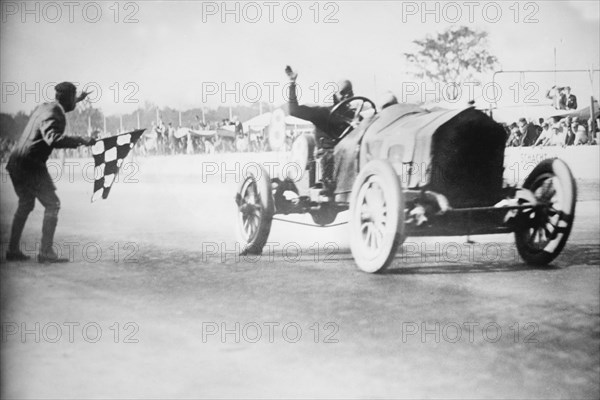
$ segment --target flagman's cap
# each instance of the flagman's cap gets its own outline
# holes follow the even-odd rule
[[[75,94],[77,89],[76,90],[76,86],[73,83],[69,82],[61,82],[55,86],[55,90],[57,94],[61,93],[62,94]]]

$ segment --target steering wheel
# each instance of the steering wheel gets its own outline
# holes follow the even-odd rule
[[[360,96],[354,96],[346,99],[335,105],[328,116],[327,125],[327,133],[335,132],[335,130],[340,128],[340,125],[344,126],[342,133],[338,135],[336,139],[339,141],[351,132],[362,121],[363,117],[360,115],[364,107],[365,103],[369,103],[376,115],[377,111],[375,104],[368,98]],[[348,106],[353,102],[359,102],[355,109]],[[353,112],[353,116],[350,116],[350,112]]]

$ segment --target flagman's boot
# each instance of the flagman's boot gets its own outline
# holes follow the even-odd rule
[[[42,227],[42,237],[40,253],[38,255],[38,263],[65,263],[69,261],[67,258],[62,258],[57,255],[52,248],[54,235],[56,228],[58,220],[57,216],[45,214]]]
[[[15,251],[7,251],[6,256],[6,260],[9,261],[26,261],[30,259],[30,256],[26,255],[22,252],[19,250]]]
[[[17,212],[14,217],[11,232],[9,247],[6,256],[6,261],[25,261],[31,258],[30,257],[21,252],[19,248],[19,244],[21,237],[27,218],[28,214],[22,215],[21,213]]]

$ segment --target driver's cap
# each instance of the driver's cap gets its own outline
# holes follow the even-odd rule
[[[345,79],[344,80],[340,80],[338,83],[338,92],[343,98],[352,97],[353,95],[352,83],[349,80]]]

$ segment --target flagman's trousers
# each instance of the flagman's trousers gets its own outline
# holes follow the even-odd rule
[[[58,219],[58,214],[60,207],[60,201],[56,194],[56,189],[46,168],[42,170],[32,171],[9,171],[10,176],[16,193],[19,199],[17,211],[15,213],[13,221],[9,246],[9,251],[14,252],[19,250],[19,244],[23,230],[29,214],[34,209],[36,197],[45,208],[42,230],[42,238],[40,252],[42,254],[49,254],[53,253],[52,249],[53,241]]]

